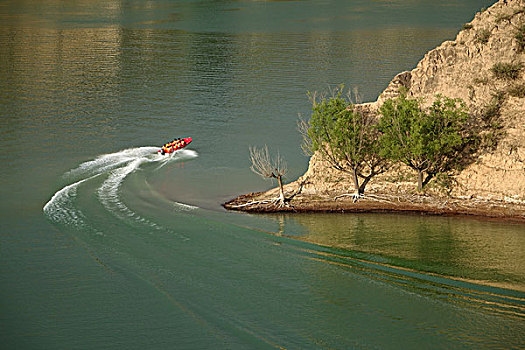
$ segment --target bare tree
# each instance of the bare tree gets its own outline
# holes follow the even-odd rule
[[[283,158],[279,154],[272,160],[266,145],[264,147],[259,149],[254,146],[249,146],[250,154],[250,158],[252,163],[251,170],[262,177],[272,179],[277,179],[279,186],[279,197],[277,200],[281,206],[286,205],[286,200],[284,195],[283,182],[283,178],[287,172],[287,165]]]

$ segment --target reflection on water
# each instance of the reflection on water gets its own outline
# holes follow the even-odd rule
[[[275,220],[279,221],[279,231],[286,235],[325,246],[340,248],[345,251],[366,254],[365,259],[395,266],[477,281],[484,284],[496,285],[518,290],[525,291],[525,255],[522,250],[525,245],[525,227],[521,224],[515,224],[463,218],[418,216],[417,215],[365,214],[298,214],[289,216],[276,216]]]
[[[470,281],[463,279],[453,279],[435,274],[431,274],[404,268],[394,267],[385,259],[370,258],[370,256],[354,252],[316,249],[314,250],[301,250],[301,254],[308,254],[308,259],[336,266],[345,270],[352,274],[357,274],[363,276],[367,279],[393,286],[416,294],[429,297],[433,300],[440,300],[463,307],[475,307],[494,314],[504,314],[512,317],[525,318],[525,300],[524,293],[517,291],[482,285],[478,284],[479,281]],[[318,290],[326,294],[326,285]],[[314,277],[320,280],[325,279],[321,274]],[[376,262],[381,259],[385,262]]]

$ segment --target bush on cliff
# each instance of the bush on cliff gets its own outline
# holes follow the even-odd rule
[[[474,134],[470,118],[463,103],[459,100],[438,96],[431,107],[426,111],[422,109],[418,100],[408,98],[403,92],[398,98],[387,100],[380,109],[382,116],[379,122],[379,129],[382,133],[381,142],[381,155],[395,161],[399,161],[418,172],[418,190],[422,190],[425,185],[438,174],[460,169],[464,163],[476,150],[477,138]]]
[[[488,43],[491,33],[489,30],[485,29],[480,29],[482,30],[477,31],[475,37],[476,41],[480,43],[484,44]]]
[[[495,77],[499,79],[514,80],[518,78],[520,71],[524,66],[520,63],[504,63],[500,62],[495,64],[494,64],[491,70]]]
[[[525,96],[525,84],[518,84],[510,87],[508,90],[509,95],[513,97],[524,98]]]

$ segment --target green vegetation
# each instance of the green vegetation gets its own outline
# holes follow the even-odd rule
[[[381,106],[379,119],[354,105],[348,95],[344,96],[342,86],[333,91],[330,97],[309,94],[312,105],[312,113],[309,121],[299,121],[299,129],[304,137],[303,148],[308,154],[317,153],[334,168],[350,176],[353,182],[356,197],[363,194],[368,183],[373,177],[384,172],[396,163],[405,165],[414,170],[417,178],[417,189],[422,191],[431,180],[440,190],[449,191],[455,182],[450,175],[476,160],[481,149],[495,148],[504,133],[499,118],[501,107],[505,99],[505,92],[501,91],[496,92],[477,118],[469,114],[462,100],[449,98],[438,95],[430,107],[422,108],[420,100],[408,98],[403,90],[397,98],[388,100]],[[525,85],[520,85],[515,88],[521,94],[525,94]],[[396,177],[389,181],[396,181]]]
[[[469,23],[465,23],[467,24],[463,24],[462,29],[467,30],[472,29],[473,27],[473,25]]]
[[[513,86],[508,89],[508,94],[513,97],[525,98],[525,84],[519,84]]]
[[[440,192],[445,194],[450,195],[453,189],[456,184],[454,177],[446,173],[440,173],[435,176],[433,183],[429,184],[429,185],[436,189]]]
[[[408,99],[405,94],[401,94],[397,99],[386,101],[380,109],[382,116],[379,122],[379,129],[383,135],[381,139],[381,153],[384,157],[403,163],[417,172],[418,176],[418,191],[422,189],[432,178],[441,173],[445,174],[461,168],[466,160],[470,158],[476,151],[477,138],[470,124],[471,120],[463,103],[459,100],[438,96],[431,107],[426,112],[422,109],[418,100]]]
[[[523,67],[521,63],[504,63],[500,62],[495,64],[491,69],[491,70],[495,77],[499,79],[514,80],[518,78],[520,71]]]
[[[517,40],[518,44],[518,48],[519,52],[523,52],[525,49],[525,24],[524,24],[519,27],[518,27],[517,31],[515,35],[515,39]]]
[[[501,108],[505,100],[505,93],[502,91],[498,91],[493,94],[491,99],[483,109],[481,113],[479,125],[477,127],[477,132],[481,135],[479,147],[485,150],[494,150],[499,143],[499,141],[504,135],[500,119],[500,114]]]
[[[485,29],[482,29],[478,31],[477,30],[475,38],[477,42],[484,44],[488,42],[491,35],[491,33],[489,30]]]
[[[489,79],[486,77],[482,77],[484,78],[475,78],[473,79],[473,83],[477,85],[479,84],[483,85],[487,85],[489,83]]]
[[[388,161],[380,156],[379,141],[380,135],[375,125],[375,118],[356,109],[352,102],[349,94],[343,96],[344,87],[340,86],[333,91],[331,98],[309,94],[312,105],[312,113],[309,121],[299,121],[299,129],[304,137],[303,149],[307,153],[312,154],[316,152],[335,169],[344,172],[350,176],[354,185],[355,198],[364,193],[366,185],[373,177],[386,171],[388,167]]]
[[[486,125],[490,125],[494,126],[497,122],[498,118],[500,115],[500,111],[505,97],[504,92],[499,91],[494,94],[489,102],[485,107],[482,112],[481,119]]]
[[[486,132],[488,133],[483,133],[481,136],[481,143],[483,148],[487,150],[495,150],[497,146],[499,143],[500,137],[498,133],[496,132]]]

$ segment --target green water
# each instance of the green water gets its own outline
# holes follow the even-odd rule
[[[364,101],[374,100],[396,73],[412,68],[429,49],[450,38],[488,1],[92,1],[0,1],[0,218],[0,345],[7,349],[113,349],[394,348],[519,348],[525,346],[525,229],[523,225],[462,218],[386,215],[251,215],[225,212],[219,204],[238,194],[271,187],[249,170],[248,145],[268,145],[288,160],[290,181],[305,172],[308,160],[301,153],[295,125],[299,113],[308,116],[307,90],[323,90],[340,83],[359,88]],[[193,136],[194,143],[171,158],[154,155],[158,145],[178,136]]]

